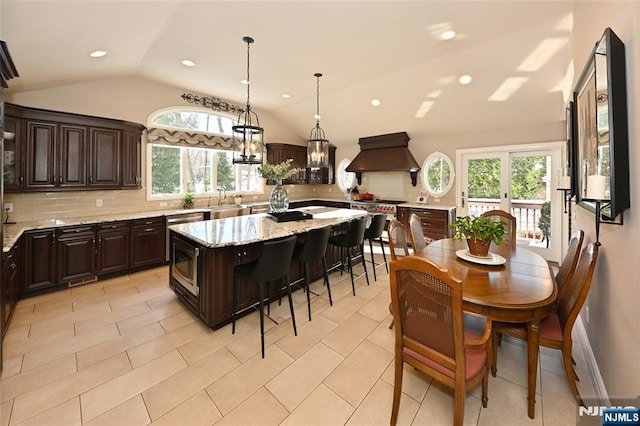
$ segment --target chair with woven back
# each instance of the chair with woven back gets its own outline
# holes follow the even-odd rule
[[[397,421],[402,390],[403,366],[406,363],[437,381],[454,390],[454,424],[461,426],[463,422],[465,401],[467,390],[482,382],[482,405],[487,406],[488,373],[491,360],[491,320],[486,320],[484,334],[480,336],[464,329],[463,320],[462,282],[428,259],[416,256],[409,256],[391,262],[390,267],[391,294],[395,327],[395,378],[391,422],[394,426]]]
[[[426,248],[427,244],[427,239],[425,239],[422,225],[422,221],[417,214],[413,213],[410,217],[409,221],[409,225],[411,241],[414,253],[418,252]]]
[[[517,218],[510,214],[510,213],[503,210],[496,209],[487,211],[482,214],[483,217],[489,217],[494,219],[499,220],[505,223],[505,232],[503,240],[503,245],[505,242],[511,245],[511,250],[515,249],[517,240]]]
[[[400,257],[409,256],[409,250],[406,235],[406,231],[404,225],[396,219],[392,219],[389,223],[388,230],[388,243],[390,251],[391,261],[396,260]]]
[[[584,405],[576,385],[577,377],[573,367],[572,350],[572,329],[587,296],[590,286],[598,255],[598,247],[591,242],[581,253],[574,272],[569,281],[564,283],[555,312],[543,319],[540,324],[540,346],[562,350],[564,367],[569,387],[577,401],[580,405]],[[506,334],[523,340],[527,339],[527,330],[526,325],[494,322],[493,335],[494,347],[496,347],[498,333]],[[497,350],[493,352],[492,374],[495,378],[497,370]]]

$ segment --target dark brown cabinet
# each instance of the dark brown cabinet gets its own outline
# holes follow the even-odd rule
[[[398,207],[396,215],[398,220],[404,225],[408,233],[409,231],[409,221],[412,214],[417,214],[421,221],[424,236],[434,240],[449,238],[453,236],[453,230],[449,229],[449,225],[455,218],[455,208],[430,208],[426,207]]]
[[[95,267],[96,261],[95,251],[96,243],[96,234],[94,226],[88,225],[86,226],[79,226],[60,228],[56,230],[57,241],[56,252],[57,266],[56,264],[57,278],[56,284],[71,284],[91,281],[96,279]]]
[[[28,294],[31,292],[55,287],[56,283],[55,268],[55,257],[56,252],[55,241],[55,229],[45,229],[41,230],[29,231],[24,234],[24,261],[25,271],[22,292]]]
[[[97,224],[97,236],[98,240],[97,255],[97,275],[107,274],[129,270],[130,238],[130,230],[129,223],[124,221]]]
[[[90,188],[116,188],[120,186],[120,142],[121,132],[117,130],[98,128],[90,128],[90,167],[88,179]]]
[[[22,267],[22,245],[20,240],[8,252],[3,253],[2,274],[2,289],[1,293],[2,297],[2,317],[2,329],[5,333],[9,322],[10,318],[18,300],[20,298],[22,277],[21,275]]]
[[[24,184],[23,149],[23,121],[20,117],[22,113],[17,109],[7,105],[5,110],[4,125],[4,145],[3,170],[4,188],[5,192],[16,192],[21,190]]]
[[[164,217],[158,217],[132,221],[131,226],[131,268],[134,268],[156,264],[162,264],[165,259],[165,221]]]
[[[142,183],[141,174],[141,134],[143,130],[143,126],[133,125],[126,125],[123,132],[122,145],[122,188],[140,188]]]
[[[85,188],[87,183],[86,177],[87,157],[87,128],[83,126],[60,124],[59,165],[59,169],[54,184],[61,188]]]
[[[267,144],[267,158],[269,163],[274,164],[280,163],[290,159],[292,160],[291,165],[292,168],[300,168],[300,171],[287,179],[283,180],[283,184],[303,184],[307,183],[307,171],[306,167],[307,159],[307,150],[306,146],[302,146],[277,143]],[[268,184],[273,184],[276,182],[271,181],[267,181]]]
[[[55,154],[57,139],[58,125],[53,122],[49,122],[33,120],[27,120],[26,126],[27,130],[26,143],[26,176],[25,189],[49,190],[55,188],[57,180],[56,159]]]

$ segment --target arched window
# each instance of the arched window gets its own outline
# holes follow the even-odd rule
[[[162,110],[154,113],[149,117],[148,146],[148,173],[149,179],[148,198],[179,198],[188,192],[197,195],[210,195],[224,189],[225,193],[261,193],[263,189],[263,181],[257,173],[257,167],[233,164],[232,137],[232,127],[236,122],[231,116],[202,109],[181,107]]]
[[[338,164],[336,170],[336,182],[341,191],[345,193],[350,191],[355,185],[356,181],[356,177],[355,173],[347,172],[346,169],[351,162],[351,160],[347,158],[343,158]]]

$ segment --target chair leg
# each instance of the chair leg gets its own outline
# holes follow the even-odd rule
[[[385,266],[386,272],[389,273],[388,265],[386,257],[385,250],[382,238],[379,238],[379,242],[381,247],[383,258]]]
[[[325,284],[327,288],[329,300],[330,302],[330,306],[332,306],[332,299],[330,285],[329,281],[327,264],[326,257],[327,256],[323,255],[322,260]]]
[[[571,360],[572,360],[572,346],[570,343],[563,345],[562,352],[565,371],[569,387],[574,396],[576,400],[581,406],[585,405],[578,391],[576,381],[576,377]]]
[[[390,424],[392,426],[396,425],[398,417],[399,407],[402,390],[403,370],[403,362],[401,354],[396,353],[394,364],[394,369],[395,373],[394,378],[394,387],[392,409]]]
[[[308,308],[308,316],[310,322],[311,320],[311,315],[310,294],[310,288],[309,277],[308,264],[307,262],[303,262],[303,272],[306,291],[307,300]]]
[[[482,406],[487,409],[488,399],[488,380],[489,370],[488,366],[487,366],[484,373],[482,381]]]
[[[370,239],[368,240],[370,248],[371,260],[373,271],[374,277],[374,281],[377,281],[376,271],[376,267],[374,255],[373,251],[372,240]],[[366,262],[364,252],[362,253],[363,257],[363,264]]]
[[[462,426],[464,417],[464,410],[466,395],[464,387],[463,386],[460,390],[457,385],[454,391],[454,419],[453,424],[456,426]]]
[[[263,282],[259,282],[259,298],[260,320],[261,342],[261,348],[262,358],[266,357],[265,356],[264,333],[264,310],[263,312],[264,304],[264,286]]]
[[[294,335],[297,336],[297,329],[295,319],[295,314],[292,300],[291,287],[289,284],[289,278],[288,274],[286,274],[284,280],[285,278],[285,284],[287,288],[288,300],[289,300],[290,310],[294,332]]]
[[[232,334],[235,334],[236,311],[237,302],[238,284],[238,280],[237,275],[234,270],[233,279],[233,286],[232,307]]]
[[[367,269],[365,260],[364,259],[364,244],[363,242],[360,246],[360,249],[363,256],[363,264],[367,285],[370,285]]]
[[[355,287],[353,274],[353,270],[352,265],[351,256],[347,256],[348,268],[349,268],[352,286],[352,292],[355,297]]]

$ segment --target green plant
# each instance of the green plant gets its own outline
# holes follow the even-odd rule
[[[497,245],[501,245],[505,233],[504,222],[486,217],[481,216],[477,217],[473,216],[461,216],[456,218],[454,222],[449,227],[455,231],[454,238],[460,240],[470,240],[474,242],[478,241],[483,242],[489,241],[493,242]]]
[[[257,170],[261,177],[271,180],[280,180],[285,179],[300,171],[300,169],[296,168],[291,168],[292,158],[285,161],[277,164],[264,164],[259,166]]]
[[[194,197],[192,193],[188,192],[187,192],[183,198],[184,205],[185,204],[193,204],[194,202]]]

